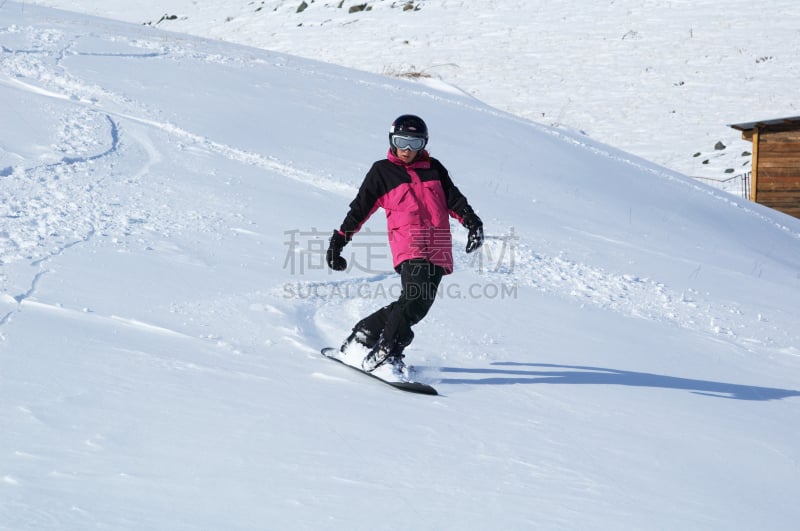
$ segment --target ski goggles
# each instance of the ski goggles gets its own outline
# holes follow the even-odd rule
[[[391,142],[394,147],[401,150],[408,150],[419,151],[425,146],[427,142],[425,138],[415,137],[396,135],[392,135]]]

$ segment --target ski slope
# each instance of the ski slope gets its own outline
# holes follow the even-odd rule
[[[678,2],[672,1],[613,0],[608,2],[519,0],[346,0],[306,2],[299,0],[235,0],[222,3],[206,0],[103,0],[33,0],[40,4],[317,59],[373,73],[417,77],[455,87],[494,107],[538,123],[580,131],[597,140],[742,196],[742,178],[750,169],[752,145],[728,124],[800,115],[796,96],[800,88],[800,34],[797,29],[800,6],[795,0],[772,0],[756,3],[747,0]]]
[[[795,529],[797,517],[800,397],[800,221],[742,200],[576,132],[526,121],[437,83],[395,79],[273,52],[9,1],[0,12],[0,530],[508,529],[651,530]],[[487,242],[478,258],[463,253],[467,232],[454,224],[456,267],[406,355],[441,397],[400,393],[319,356],[319,347],[339,343],[356,319],[390,300],[399,282],[391,272],[380,211],[345,251],[353,267],[343,274],[324,269],[320,253],[331,230],[338,226],[368,166],[386,153],[388,123],[404,111],[423,115],[431,131],[430,152],[443,161],[486,224]]]

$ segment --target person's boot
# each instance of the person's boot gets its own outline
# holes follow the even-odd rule
[[[366,331],[358,329],[354,329],[340,347],[340,352],[345,356],[349,355],[363,357],[373,350],[378,342],[377,340],[372,338]]]
[[[402,374],[405,368],[403,351],[410,343],[413,336],[413,332],[408,340],[403,342],[395,341],[393,345],[388,345],[384,342],[382,337],[376,346],[367,354],[362,363],[362,368],[368,372],[372,372],[378,367],[386,363],[390,363],[393,367],[393,371]]]

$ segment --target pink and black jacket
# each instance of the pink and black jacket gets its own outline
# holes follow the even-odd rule
[[[389,241],[395,269],[404,261],[415,258],[423,258],[443,268],[447,275],[453,271],[452,239],[449,222],[450,215],[462,223],[465,215],[473,211],[467,200],[453,183],[446,169],[437,159],[430,157],[424,149],[413,163],[406,164],[394,155],[390,150],[386,159],[375,162],[366,175],[357,195],[350,205],[350,209],[339,230],[349,241],[379,207],[385,209]]]

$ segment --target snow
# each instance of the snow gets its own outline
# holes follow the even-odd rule
[[[738,195],[743,193],[742,178],[750,169],[752,145],[728,124],[799,115],[796,95],[800,87],[800,34],[796,26],[800,5],[793,0],[773,0],[757,3],[745,0],[680,2],[671,1],[615,0],[605,2],[518,0],[484,0],[476,3],[459,0],[352,0],[308,1],[300,11],[301,0],[242,0],[224,3],[195,0],[106,0],[100,3],[83,0],[36,0],[37,4],[64,8],[326,61],[378,74],[419,77],[419,81],[462,91],[496,108],[541,124],[568,128]]]
[[[665,160],[629,154],[573,127],[555,127],[494,106],[491,97],[443,79],[410,80],[360,70],[126,22],[95,18],[91,3],[63,2],[87,16],[6,0],[0,7],[0,530],[502,529],[794,529],[797,520],[800,376],[800,221],[702,184],[662,165]],[[385,153],[388,122],[401,112],[418,112],[431,126],[431,153],[442,160],[486,223],[487,243],[477,258],[463,253],[467,232],[454,224],[456,267],[407,353],[422,379],[440,390],[438,398],[401,393],[321,357],[319,347],[338,344],[355,321],[390,299],[396,291],[380,212],[346,250],[351,269],[337,274],[323,268],[319,251],[342,218],[368,166]],[[428,12],[427,25],[453,2],[419,2],[420,11],[407,13],[376,2],[375,21]],[[593,105],[616,106],[613,90],[592,95],[563,89],[559,96]],[[694,85],[692,105],[722,94],[712,85]],[[787,34],[773,64],[786,62],[797,37]],[[752,118],[750,104],[739,98],[730,122]],[[210,14],[208,5],[174,0],[163,5]],[[306,10],[311,24],[325,4],[316,1]],[[308,49],[322,48],[321,33],[310,33]],[[354,43],[367,36],[354,22]],[[730,27],[752,24],[743,14]],[[667,120],[652,121],[665,133]]]

